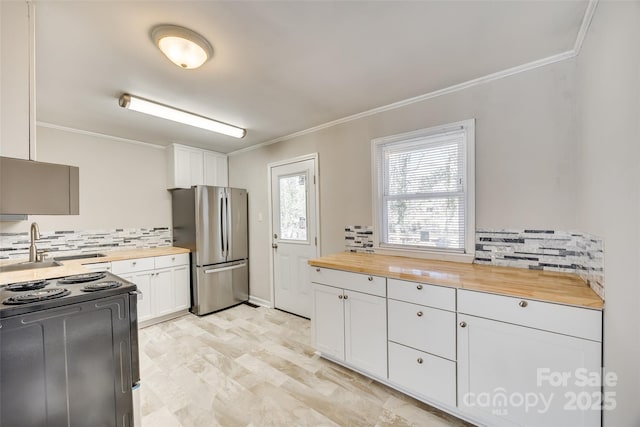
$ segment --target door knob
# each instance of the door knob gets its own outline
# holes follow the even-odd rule
[[[276,243],[272,243],[272,247],[273,249],[277,249],[278,248],[278,244]]]

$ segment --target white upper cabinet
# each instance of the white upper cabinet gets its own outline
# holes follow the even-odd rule
[[[204,151],[203,154],[203,165],[204,185],[219,186],[228,187],[228,174],[227,157],[226,155],[214,152]]]
[[[227,171],[227,156],[221,153],[214,152],[176,144],[173,144],[167,147],[168,171],[168,188],[189,188],[194,185],[228,186]]]
[[[33,76],[30,65],[30,32],[29,5],[24,1],[0,1],[0,8],[0,143],[0,156],[29,159],[30,143],[30,129],[34,121],[30,114],[31,93],[30,88]]]

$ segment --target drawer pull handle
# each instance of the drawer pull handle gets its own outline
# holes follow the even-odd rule
[[[518,305],[523,308],[527,307],[528,304],[527,301],[522,300],[522,301],[519,302]]]
[[[465,328],[467,325],[467,323],[463,321],[459,323],[459,325],[461,328]]]
[[[338,295],[339,300],[340,299],[343,299],[343,295]]]
[[[373,281],[373,277],[372,276],[368,276],[368,281]]]
[[[423,312],[422,311],[418,311],[417,314],[418,317],[422,317],[423,316]]]
[[[423,362],[423,360],[420,356],[417,360],[418,365],[419,364],[422,364]]]
[[[423,288],[424,287],[420,284],[417,285],[417,290],[422,290]]]
[[[315,270],[316,272],[320,272],[322,270],[320,268],[316,268]]]

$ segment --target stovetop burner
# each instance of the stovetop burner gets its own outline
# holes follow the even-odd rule
[[[58,283],[63,284],[70,284],[90,282],[104,278],[107,275],[103,272],[96,272],[90,273],[80,274],[72,276],[68,276],[58,280]]]
[[[84,286],[81,290],[85,292],[93,292],[108,289],[116,288],[122,286],[122,283],[115,281],[105,281],[107,282],[102,282],[89,284]]]
[[[48,300],[62,297],[67,295],[71,292],[64,288],[57,288],[53,288],[41,289],[30,292],[17,295],[4,300],[3,304],[13,305],[20,304],[24,304]]]
[[[28,281],[10,284],[5,287],[6,290],[17,292],[20,291],[28,291],[40,289],[44,288],[49,282],[46,280],[34,280],[32,281]]]

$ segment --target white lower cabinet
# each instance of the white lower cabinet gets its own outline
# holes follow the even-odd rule
[[[312,283],[313,302],[312,315],[312,338],[314,347],[324,355],[346,363],[353,367],[381,378],[387,378],[386,297],[364,293],[315,283]],[[363,278],[367,282],[367,275]],[[354,273],[343,273],[347,275]]]
[[[437,401],[452,407],[456,406],[456,363],[452,361],[389,341],[389,380],[411,393]]]
[[[600,426],[601,418],[600,404],[601,342],[589,338],[601,336],[601,311],[468,291],[458,290],[458,327],[457,336],[458,350],[458,406],[460,410],[490,426]],[[487,311],[490,306],[494,320],[473,315]],[[546,328],[580,334],[575,336],[553,332]],[[586,377],[595,384],[584,384]]]
[[[112,272],[133,283],[138,287],[138,322],[150,324],[154,321],[164,320],[174,314],[178,314],[190,308],[190,275],[189,254],[174,255],[125,260],[112,262]]]
[[[122,274],[119,276],[128,281],[133,283],[137,286],[139,294],[137,300],[138,322],[143,322],[149,320],[153,317],[152,306],[152,300],[153,296],[151,290],[151,281],[154,273],[150,271],[146,271],[142,272],[126,274]]]
[[[324,356],[344,364],[428,403],[479,425],[492,426],[596,427],[601,425],[601,406],[612,404],[606,396],[601,396],[602,311],[493,294],[392,279],[375,276],[314,267],[311,273],[313,296],[312,329],[314,346]]]

